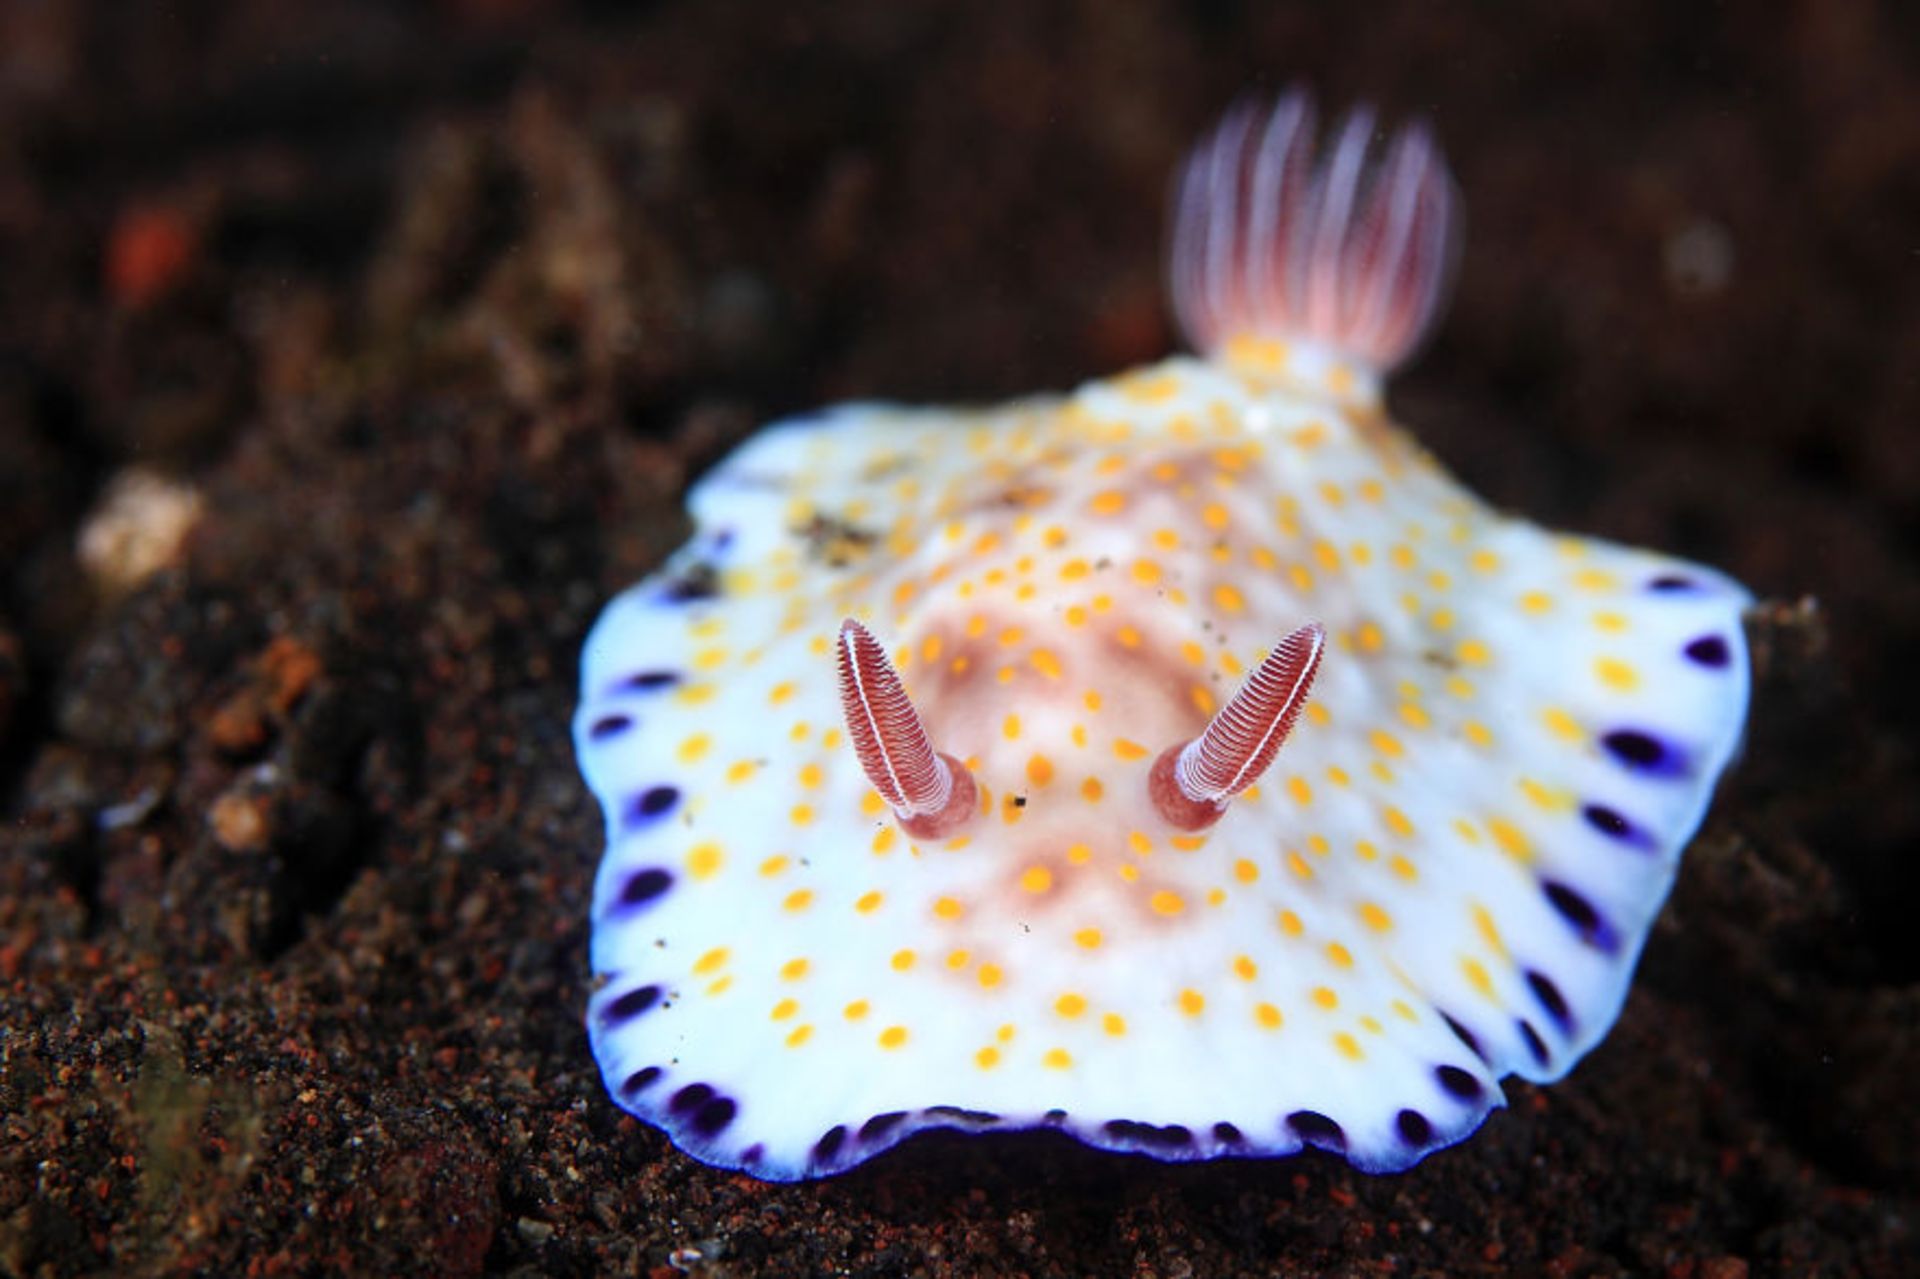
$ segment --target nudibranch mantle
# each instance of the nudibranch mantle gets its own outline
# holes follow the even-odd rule
[[[594,892],[589,1035],[615,1101],[701,1160],[782,1181],[841,1172],[920,1130],[1055,1127],[1096,1146],[1181,1160],[1333,1149],[1365,1171],[1399,1170],[1471,1133],[1502,1100],[1500,1078],[1558,1079],[1615,1021],[1643,940],[1742,730],[1748,684],[1741,586],[1712,570],[1650,552],[1550,532],[1487,508],[1383,415],[1378,378],[1425,330],[1452,245],[1413,213],[1410,276],[1337,285],[1334,297],[1383,287],[1368,334],[1223,287],[1221,273],[1246,278],[1246,209],[1299,197],[1323,221],[1350,136],[1316,167],[1298,96],[1266,119],[1232,116],[1189,166],[1173,259],[1182,318],[1210,359],[1176,358],[1056,397],[968,411],[855,404],[767,428],[693,488],[694,537],[657,573],[612,601],[586,644],[575,743],[609,840]],[[1148,772],[1163,749],[1195,737],[1284,634],[1310,621],[1325,627],[1326,651],[1304,713],[1269,770],[1203,831],[1172,828],[1149,801]],[[950,837],[912,839],[870,784],[848,742],[835,671],[836,639],[850,617],[884,644],[935,744],[977,780],[979,811]],[[1446,222],[1445,169],[1403,170],[1405,133],[1341,218],[1391,217],[1425,198]],[[1295,229],[1278,256],[1328,255],[1324,239]],[[1239,212],[1198,229],[1192,219],[1225,199]]]

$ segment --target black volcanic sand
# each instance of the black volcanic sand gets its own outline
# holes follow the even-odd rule
[[[1915,945],[1920,679],[1920,8],[1843,1],[1795,6],[1394,7],[1336,19],[1235,4],[708,4],[124,5],[51,1],[0,8],[0,1253],[7,1274],[86,1274],[1492,1274],[1913,1274],[1920,1147],[1920,948]],[[1326,1157],[1182,1167],[1098,1154],[1051,1136],[922,1139],[836,1182],[778,1188],[694,1165],[607,1101],[585,1044],[587,900],[601,835],[566,734],[581,639],[601,604],[680,541],[683,485],[761,420],[841,397],[986,398],[1069,385],[1169,350],[1157,261],[1165,178],[1182,147],[1239,91],[1294,80],[1435,120],[1471,210],[1458,296],[1440,338],[1394,389],[1396,412],[1476,488],[1536,519],[1709,559],[1774,601],[1753,623],[1760,673],[1749,748],[1692,849],[1613,1035],[1559,1086],[1525,1087],[1471,1142],[1382,1180]],[[95,588],[74,557],[84,513],[134,463],[196,485],[207,513],[171,568],[125,594]]]

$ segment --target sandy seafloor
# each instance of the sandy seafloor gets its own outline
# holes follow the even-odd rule
[[[1372,6],[1350,13],[1260,4],[549,4],[534,0],[146,5],[18,0],[0,10],[0,1272],[24,1275],[611,1274],[1096,1275],[1915,1275],[1920,1167],[1920,733],[1920,8],[1892,4]],[[1724,566],[1773,603],[1753,627],[1760,673],[1748,749],[1692,848],[1613,1035],[1558,1086],[1522,1086],[1478,1136],[1400,1176],[1372,1179],[1329,1157],[1178,1167],[1091,1152],[1054,1136],[925,1138],[831,1183],[776,1187],[695,1165],[608,1102],[585,1044],[587,904],[601,821],[575,770],[567,730],[581,639],[601,604],[679,542],[682,487],[761,420],[843,397],[980,400],[1070,385],[1170,350],[1158,265],[1165,179],[1181,148],[1241,90],[1295,81],[1433,120],[1464,190],[1471,225],[1454,306],[1435,344],[1392,388],[1395,414],[1491,501],[1561,526],[1670,549]],[[154,577],[117,587],[76,553],[87,516],[131,467],[197,492],[201,518]]]

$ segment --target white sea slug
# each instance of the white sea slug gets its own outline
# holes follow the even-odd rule
[[[1374,155],[1370,114],[1356,111],[1317,156],[1311,105],[1297,92],[1270,111],[1238,110],[1189,159],[1178,188],[1170,276],[1178,316],[1199,352],[1050,397],[977,410],[849,405],[763,430],[692,489],[693,539],[659,572],[612,601],[587,641],[574,739],[608,832],[593,903],[591,1043],[612,1098],[701,1161],[780,1181],[835,1174],[926,1128],[1056,1128],[1095,1146],[1182,1160],[1330,1149],[1370,1172],[1399,1170],[1471,1133],[1502,1100],[1501,1077],[1560,1078],[1614,1022],[1647,931],[1741,733],[1749,682],[1741,586],[1712,570],[1651,552],[1553,533],[1486,508],[1382,414],[1381,379],[1418,344],[1439,308],[1455,246],[1456,192],[1426,129],[1410,126]]]

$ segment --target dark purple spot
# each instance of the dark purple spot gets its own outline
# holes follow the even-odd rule
[[[1612,838],[1642,848],[1652,847],[1649,837],[1615,809],[1600,804],[1588,804],[1582,807],[1582,816],[1592,828]]]
[[[737,1112],[737,1105],[732,1098],[718,1096],[702,1105],[692,1118],[691,1125],[696,1132],[708,1137],[714,1137],[731,1123]]]
[[[858,1138],[864,1142],[873,1142],[884,1137],[908,1117],[905,1112],[890,1112],[871,1117],[859,1129]]]
[[[1700,665],[1711,668],[1725,668],[1730,662],[1730,650],[1725,640],[1720,635],[1707,635],[1695,639],[1686,645],[1683,651],[1689,659]]]
[[[1443,1011],[1441,1016],[1455,1036],[1472,1052],[1484,1062],[1488,1060],[1476,1036],[1455,1019]]]
[[[948,1105],[936,1105],[926,1109],[928,1115],[959,1120],[968,1123],[986,1125],[998,1124],[1002,1117],[995,1113],[974,1110]]]
[[[669,785],[661,785],[652,787],[632,797],[626,805],[624,823],[629,830],[652,823],[667,813],[678,803],[680,796],[679,788]]]
[[[1534,1027],[1526,1019],[1517,1019],[1516,1024],[1527,1047],[1537,1064],[1543,1066],[1547,1065],[1550,1059],[1547,1047]]]
[[[623,1094],[632,1095],[642,1092],[657,1082],[663,1073],[662,1068],[658,1066],[648,1066],[630,1075],[622,1082],[620,1089]]]
[[[1435,1069],[1435,1075],[1442,1088],[1450,1095],[1461,1101],[1475,1101],[1482,1095],[1482,1087],[1478,1079],[1469,1071],[1453,1065],[1443,1065]]]
[[[1570,1031],[1572,1023],[1571,1012],[1566,1000],[1556,983],[1540,971],[1528,969],[1525,975],[1527,983],[1542,1006],[1564,1032]]]
[[[816,1144],[813,1151],[816,1162],[826,1162],[832,1160],[844,1142],[847,1130],[841,1125],[836,1125],[825,1133]]]
[[[666,893],[672,887],[673,879],[671,872],[659,867],[651,867],[635,873],[627,882],[619,894],[618,903],[623,907],[637,907],[651,902]]]
[[[753,1165],[758,1163],[763,1159],[765,1154],[763,1143],[755,1143],[745,1149],[740,1155],[743,1165]]]
[[[1307,1144],[1337,1153],[1344,1152],[1346,1144],[1344,1132],[1339,1124],[1326,1116],[1315,1111],[1299,1110],[1288,1115],[1285,1122],[1295,1135]]]
[[[1433,1135],[1432,1125],[1420,1112],[1410,1109],[1401,1109],[1396,1118],[1396,1127],[1402,1140],[1410,1146],[1423,1147],[1430,1143]]]
[[[1620,729],[1607,733],[1600,739],[1602,746],[1624,766],[1633,771],[1663,777],[1681,777],[1687,772],[1686,760],[1682,752],[1649,733],[1634,729]]]
[[[1696,583],[1690,578],[1678,575],[1663,575],[1651,579],[1647,584],[1648,589],[1658,592],[1686,592],[1696,589]]]
[[[1238,1145],[1244,1143],[1244,1135],[1234,1124],[1222,1121],[1216,1123],[1213,1127],[1213,1135],[1218,1142],[1227,1145]]]
[[[1607,954],[1614,954],[1618,947],[1618,939],[1606,920],[1594,905],[1578,891],[1559,881],[1545,880],[1542,884],[1542,889],[1551,906],[1562,916],[1584,942]]]
[[[696,602],[717,597],[720,593],[720,581],[718,571],[710,563],[698,563],[689,568],[685,573],[666,585],[663,595],[668,602],[682,604]]]
[[[710,1085],[703,1083],[695,1083],[686,1086],[675,1092],[669,1101],[669,1107],[673,1112],[685,1114],[699,1111],[716,1097],[715,1091]]]
[[[675,672],[663,670],[652,670],[633,674],[625,678],[617,687],[626,691],[649,692],[659,691],[677,684],[681,677]]]
[[[1180,1125],[1159,1126],[1128,1120],[1114,1120],[1106,1123],[1103,1127],[1107,1135],[1116,1139],[1145,1146],[1173,1149],[1191,1145],[1192,1135],[1189,1129]]]
[[[603,1023],[609,1024],[628,1020],[648,1012],[659,1000],[663,990],[657,985],[646,985],[623,994],[605,1004],[601,1014]]]
[[[629,716],[622,714],[612,714],[597,719],[589,726],[589,738],[594,741],[602,741],[627,731],[633,726],[633,720]]]
[[[1068,1114],[1064,1109],[1049,1109],[1042,1117],[1043,1123],[1054,1127],[1058,1127],[1064,1124],[1068,1118]]]

